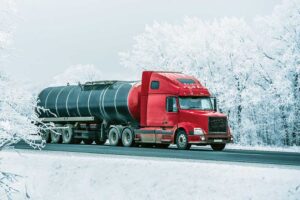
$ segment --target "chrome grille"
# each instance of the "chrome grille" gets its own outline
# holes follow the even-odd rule
[[[209,117],[209,134],[226,134],[227,130],[227,118],[225,117]]]

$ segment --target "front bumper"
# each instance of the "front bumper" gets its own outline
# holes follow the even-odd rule
[[[188,139],[189,144],[202,145],[206,145],[220,143],[233,143],[233,138],[230,134],[229,136],[227,135],[190,135],[189,134]]]

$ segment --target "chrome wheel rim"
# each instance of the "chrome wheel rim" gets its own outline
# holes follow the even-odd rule
[[[185,147],[187,140],[184,134],[180,134],[178,138],[178,143],[180,147]]]
[[[60,134],[61,134],[60,131],[55,131],[57,132],[53,132],[51,135],[52,137],[52,141],[53,139],[55,142],[59,140]]]
[[[124,144],[129,145],[131,141],[131,134],[130,133],[126,131],[125,133],[124,131]]]
[[[113,131],[113,132],[110,133],[110,140],[111,144],[113,144],[117,143],[118,138],[117,133]]]

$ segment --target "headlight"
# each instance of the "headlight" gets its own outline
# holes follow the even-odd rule
[[[194,135],[204,135],[204,131],[200,128],[194,128]]]

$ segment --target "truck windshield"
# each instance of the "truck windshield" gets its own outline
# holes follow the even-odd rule
[[[179,97],[179,100],[180,108],[184,110],[213,110],[213,106],[211,100],[211,98],[207,97]]]

